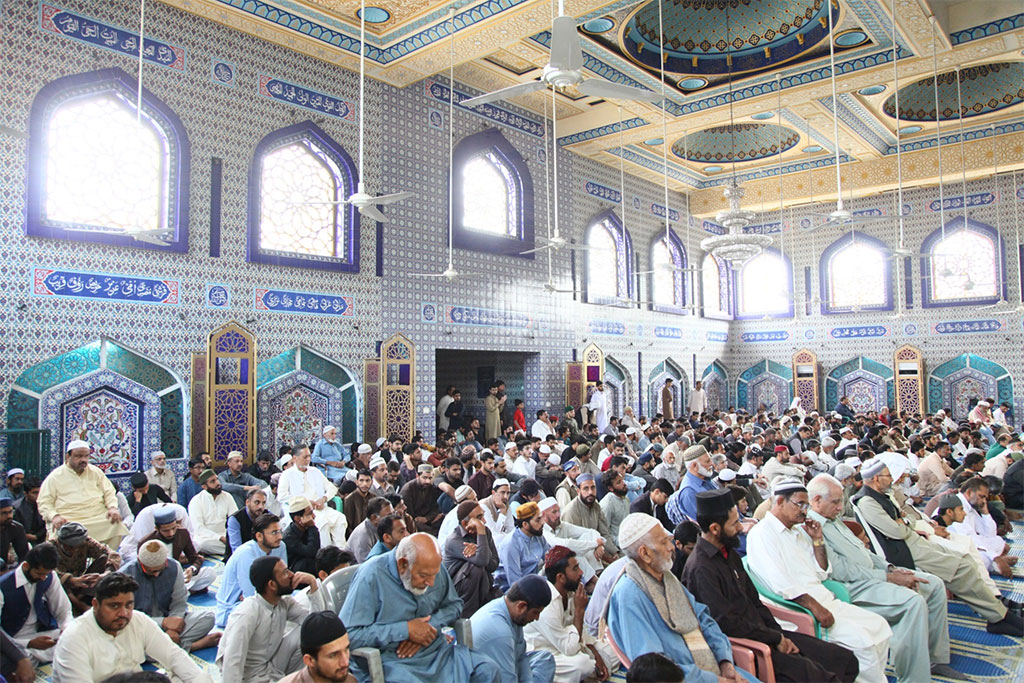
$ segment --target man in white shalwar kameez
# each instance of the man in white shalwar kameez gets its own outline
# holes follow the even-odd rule
[[[861,666],[857,682],[886,683],[885,669],[892,630],[884,618],[867,610],[839,600],[822,582],[831,576],[831,568],[821,525],[807,517],[809,503],[806,489],[801,479],[787,477],[775,480],[772,490],[773,505],[762,521],[749,531],[747,541],[747,555],[751,569],[769,589],[810,609],[822,627],[822,637],[852,650]]]
[[[957,495],[963,505],[965,516],[963,522],[954,522],[948,526],[948,531],[966,536],[972,540],[982,557],[989,572],[997,571],[1005,576],[1012,575],[1012,567],[1018,560],[1006,555],[1007,543],[997,532],[997,524],[988,512],[987,504],[989,488],[979,476],[966,481]]]
[[[604,540],[596,530],[561,521],[561,510],[556,498],[548,497],[540,500],[539,507],[544,523],[543,534],[545,539],[551,547],[562,545],[576,553],[578,562],[583,571],[583,584],[588,585],[596,576],[598,571],[604,566],[600,559],[603,555]]]
[[[688,410],[689,414],[685,416],[680,416],[685,419],[694,413],[700,415],[707,412],[708,402],[706,391],[702,388],[702,381],[696,381],[694,389],[690,392],[688,400]]]
[[[588,421],[596,425],[599,433],[604,433],[609,423],[609,417],[607,400],[607,396],[604,391],[604,387],[603,382],[598,381],[587,406],[589,412]]]
[[[342,548],[347,548],[346,537],[347,519],[342,513],[327,505],[327,501],[333,498],[337,492],[337,488],[319,469],[310,467],[311,455],[307,446],[298,446],[293,454],[294,466],[283,472],[278,485],[277,500],[286,507],[294,496],[302,496],[309,500],[314,510],[314,519],[320,534],[322,548],[332,544]]]
[[[223,555],[226,549],[226,523],[227,517],[237,512],[237,504],[232,496],[223,492],[220,481],[211,468],[200,473],[199,480],[203,490],[194,496],[189,503],[188,513],[195,529],[193,539],[197,552],[206,555]]]

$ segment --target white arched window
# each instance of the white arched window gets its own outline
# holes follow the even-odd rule
[[[650,298],[652,302],[652,309],[663,312],[684,313],[686,304],[685,280],[683,270],[686,266],[686,256],[682,244],[673,231],[666,235],[662,235],[651,243],[650,254],[651,263]]]
[[[999,296],[999,266],[995,238],[986,232],[967,228],[947,230],[944,236],[933,243],[930,250],[931,257],[928,272],[930,277],[926,285],[931,303],[940,304],[973,303],[979,300],[996,300]]]
[[[888,250],[882,241],[852,232],[841,237],[824,251],[822,257],[823,276],[822,309],[825,313],[835,313],[864,310],[888,310],[892,308],[891,288],[890,284],[891,270]]]
[[[469,160],[463,169],[462,177],[463,181],[462,195],[463,199],[463,228],[493,235],[517,238],[519,222],[517,214],[518,192],[513,172],[494,150],[489,150]]]
[[[717,259],[712,254],[707,254],[704,258],[701,271],[702,283],[703,310],[705,317],[725,317],[729,316],[728,307],[722,285],[723,270]]]
[[[271,133],[259,142],[250,172],[249,224],[248,256],[250,261],[299,267],[358,272],[358,244],[355,227],[358,223],[354,207],[339,202],[352,194],[355,185],[352,160],[340,146],[315,124],[305,121]]]
[[[189,143],[181,122],[168,107],[144,90],[140,112],[133,78],[120,69],[105,69],[56,79],[42,88],[33,102],[30,120],[26,234],[173,251],[187,251]]]
[[[740,318],[750,318],[770,315],[791,316],[793,311],[791,298],[790,273],[788,262],[776,251],[766,250],[746,263],[738,273],[738,282],[737,311]]]
[[[585,244],[593,248],[585,252],[585,300],[590,303],[615,303],[633,296],[632,276],[632,245],[629,233],[625,231],[616,215],[609,211],[599,216],[589,227],[585,235]]]

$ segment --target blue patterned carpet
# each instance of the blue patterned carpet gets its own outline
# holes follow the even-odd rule
[[[966,604],[952,599],[949,604],[949,625],[951,644],[951,666],[976,681],[990,683],[1019,683],[1024,681],[1024,637],[1012,637],[989,634],[985,628],[985,623]],[[995,575],[994,580],[1006,596],[1018,601],[1024,601],[1024,523],[1014,523],[1012,531],[1007,537],[1011,547],[1010,553],[1022,559],[1014,569],[1014,577],[1006,580]],[[220,681],[220,672],[214,664],[216,648],[210,648],[191,654],[197,662],[216,681]],[[219,577],[206,594],[190,597],[189,602],[193,609],[214,611],[216,603],[215,595],[219,582]],[[50,681],[50,666],[40,668],[37,681]],[[625,682],[624,672],[619,671],[610,679],[618,683]],[[206,562],[221,570],[223,563],[210,560]],[[890,681],[896,682],[890,668]],[[947,681],[937,677],[935,681]]]

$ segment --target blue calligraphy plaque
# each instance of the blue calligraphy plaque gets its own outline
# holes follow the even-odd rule
[[[165,305],[178,305],[180,301],[180,281],[176,280],[148,278],[104,273],[96,273],[35,267],[32,270],[32,291],[35,296],[87,299]]]
[[[353,297],[327,294],[272,289],[256,288],[254,292],[254,310],[281,313],[293,313],[328,316],[354,317]]]

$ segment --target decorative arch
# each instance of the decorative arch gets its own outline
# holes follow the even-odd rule
[[[767,316],[789,318],[794,317],[792,263],[789,257],[775,248],[768,247],[758,256],[748,261],[735,273],[734,304],[735,319],[740,320],[758,319]],[[764,292],[770,293],[771,297],[763,300],[754,298],[763,296]]]
[[[63,446],[72,439],[83,438],[93,444],[92,462],[115,478],[150,467],[149,458],[152,451],[163,450],[168,456],[168,464],[180,476],[187,470],[185,455],[186,431],[183,417],[187,409],[184,385],[171,369],[111,339],[100,338],[83,346],[61,354],[29,368],[20,374],[8,394],[7,425],[10,429],[49,429],[51,450],[38,475],[43,476],[63,462]]]
[[[384,434],[398,434],[407,440],[413,438],[415,422],[415,380],[416,352],[415,345],[405,336],[399,333],[395,333],[383,342],[380,349],[381,367],[381,421],[379,433]]]
[[[715,360],[704,369],[701,377],[707,397],[707,402],[710,409],[725,410],[729,404],[728,379],[728,371],[719,360]]]
[[[314,442],[321,437],[323,427],[329,424],[338,427],[340,439],[344,444],[360,440],[361,402],[356,378],[352,371],[305,345],[299,345],[257,365],[257,447],[275,452],[281,445]]]
[[[828,372],[825,379],[825,409],[832,410],[841,396],[849,396],[855,412],[878,411],[883,407],[895,405],[894,376],[892,368],[864,356],[857,356],[837,366]]]
[[[496,127],[462,138],[455,147],[453,154],[453,243],[456,247],[481,252],[514,256],[532,260],[535,254],[522,252],[534,249],[534,187],[528,165],[516,149]],[[497,203],[504,197],[504,212],[502,229],[484,230],[470,225],[472,213],[468,202],[479,198],[482,189],[486,194],[488,186],[472,187],[469,182],[485,183],[490,177],[497,186],[493,191],[497,198],[487,196],[488,201]],[[486,212],[488,205],[480,207]]]
[[[626,405],[630,405],[632,384],[629,374],[624,365],[611,356],[606,355],[604,359],[604,377],[605,391],[609,394],[608,401],[611,415],[621,416]]]
[[[792,399],[792,369],[773,361],[762,360],[742,372],[737,381],[737,403],[752,413],[756,412],[760,404],[766,405],[768,411],[779,414],[788,407]]]
[[[824,250],[819,262],[819,277],[822,314],[847,313],[853,311],[887,311],[893,309],[892,267],[890,259],[891,253],[887,245],[879,239],[852,230],[840,237]],[[857,295],[848,301],[849,292]]]
[[[922,286],[922,306],[926,308],[991,304],[1007,297],[1005,246],[1002,237],[993,226],[959,215],[927,236],[921,246],[921,274],[926,274]]]
[[[688,256],[684,245],[674,230],[669,229],[666,234],[658,233],[651,240],[648,256],[650,260],[649,288],[651,304],[651,310],[661,312],[685,315],[690,313],[686,307],[689,295],[685,270],[688,266]],[[672,303],[657,302],[658,297],[666,293],[671,291]],[[665,266],[670,266],[675,270],[670,270]]]
[[[661,411],[661,392],[668,378],[674,379],[672,390],[673,397],[672,404],[675,418],[682,417],[689,390],[689,377],[679,364],[670,358],[666,358],[655,366],[649,375],[648,384],[648,392],[650,408],[648,412],[651,416]]]
[[[188,249],[189,213],[190,145],[186,129],[174,111],[147,89],[143,87],[141,117],[136,109],[138,80],[117,67],[57,78],[39,89],[30,109],[25,231],[27,235],[185,253]],[[159,238],[166,246],[118,234],[127,230],[160,230]],[[149,203],[151,213],[143,218],[123,205],[139,206],[142,191],[152,192]],[[124,160],[147,158],[133,144],[148,150],[152,164],[128,171]],[[62,192],[67,192],[66,201],[55,204],[51,182],[59,183]],[[117,117],[125,118],[124,125],[131,127],[138,116],[143,128],[130,131],[120,127]],[[103,182],[96,183],[97,167],[110,166],[109,172],[102,171]],[[152,185],[143,189],[141,180],[150,180]],[[64,145],[62,139],[71,138],[75,144]],[[68,116],[66,121],[59,120],[62,111]]]
[[[583,296],[584,302],[629,306],[621,299],[633,299],[635,295],[635,284],[633,274],[633,247],[631,235],[615,212],[610,209],[601,212],[591,221],[584,233],[584,243],[598,248],[585,252],[584,261]],[[596,284],[607,282],[615,287],[597,290]]]
[[[207,403],[206,407],[207,449],[215,465],[225,464],[229,452],[238,451],[244,454],[247,461],[251,462],[254,455],[256,423],[255,407],[256,341],[254,335],[239,323],[232,321],[217,328],[209,335],[207,353]]]
[[[702,263],[701,272],[702,317],[725,320],[731,320],[733,316],[733,310],[734,297],[733,293],[734,283],[733,272],[727,263],[711,254],[706,254]]]
[[[358,179],[354,162],[342,146],[316,124],[307,120],[270,132],[257,144],[249,171],[248,189],[247,258],[248,262],[346,272],[359,272],[359,224],[355,206],[351,204],[325,204],[345,199],[353,193]],[[295,206],[295,194],[310,205]]]
[[[952,411],[952,419],[957,420],[964,419],[970,411],[971,400],[980,400],[986,397],[995,397],[997,402],[1007,402],[1013,405],[1013,384],[1011,375],[1003,366],[975,354],[965,353],[942,364],[933,369],[928,378],[928,391],[929,411],[934,412],[943,407],[949,407]]]

